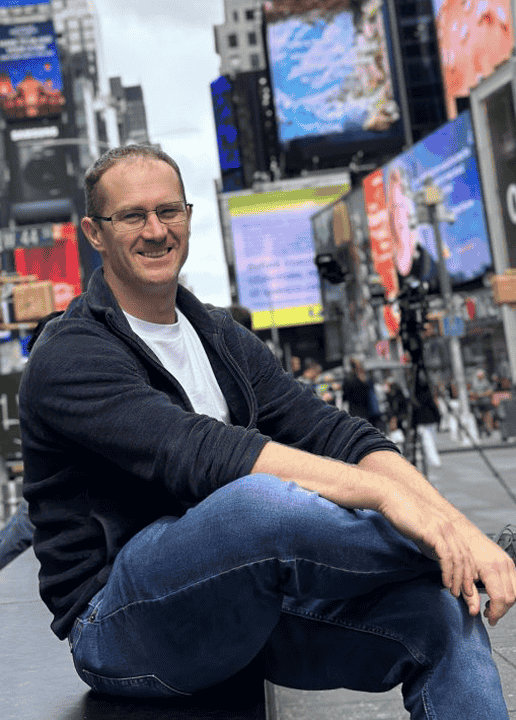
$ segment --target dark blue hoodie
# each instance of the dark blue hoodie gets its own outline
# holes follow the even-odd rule
[[[284,372],[266,346],[256,336],[235,322],[227,311],[204,305],[183,287],[178,287],[177,304],[198,332],[230,411],[230,425],[196,413],[179,382],[165,370],[149,348],[134,334],[98,268],[91,277],[87,292],[75,299],[63,315],[49,322],[33,349],[22,378],[19,397],[24,466],[24,494],[29,503],[31,519],[35,526],[34,549],[41,564],[39,592],[55,618],[51,628],[60,639],[66,638],[76,616],[106,582],[118,551],[138,531],[163,515],[180,515],[224,484],[249,474],[263,446],[271,439],[317,454],[355,463],[371,451],[398,449],[366,422],[330,407]]]

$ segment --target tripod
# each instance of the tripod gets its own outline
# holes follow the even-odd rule
[[[424,362],[422,334],[426,320],[427,312],[426,288],[424,284],[406,281],[398,299],[401,313],[400,328],[400,336],[404,350],[409,354],[411,361],[409,369],[408,387],[409,393],[403,453],[407,460],[417,467],[424,476],[428,471],[428,460],[423,441],[418,428],[420,424],[419,417],[423,409],[424,399],[428,404],[433,402],[430,391],[430,383],[427,370]]]

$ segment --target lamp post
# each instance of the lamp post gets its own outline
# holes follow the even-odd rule
[[[453,315],[453,299],[451,282],[445,262],[442,238],[440,230],[440,222],[454,223],[455,219],[452,213],[445,210],[443,201],[442,189],[432,184],[431,180],[426,182],[424,188],[419,197],[419,201],[427,208],[429,221],[433,228],[438,255],[438,266],[440,290],[448,316]],[[453,376],[457,386],[460,417],[465,418],[470,415],[469,402],[460,341],[459,337],[455,335],[449,335],[449,344]]]

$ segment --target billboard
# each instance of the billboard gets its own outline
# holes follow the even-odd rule
[[[431,180],[443,193],[445,209],[451,213],[452,222],[439,222],[446,267],[454,287],[458,287],[482,277],[492,266],[490,247],[470,113],[466,111],[380,169],[364,178],[364,191],[374,266],[381,277],[389,300],[397,296],[402,279],[409,276],[429,283],[431,290],[439,291],[438,266],[438,254],[434,229],[422,215],[418,203],[418,195],[424,188],[426,181]]]
[[[489,77],[499,65],[510,58],[514,45],[514,35],[511,0],[486,1],[475,3],[462,0],[432,0],[434,10],[448,117],[454,120],[461,108],[460,100],[469,97],[470,90],[476,86],[482,78]]]
[[[316,211],[349,191],[349,177],[340,185],[282,190],[253,194],[236,195],[228,199],[235,255],[235,263],[240,303],[251,310],[254,330],[275,326],[282,327],[320,323],[323,319],[318,273],[314,261],[315,252],[310,218]]]
[[[0,107],[6,121],[21,120],[59,115],[65,102],[61,72],[56,46],[54,28],[51,21],[28,23],[21,25],[0,25]]]
[[[36,275],[39,280],[51,280],[54,286],[55,302],[56,310],[65,310],[71,300],[82,292],[82,287],[78,247],[77,228],[73,223],[54,224],[55,231],[54,244],[50,247],[38,247],[27,249],[18,249],[14,251],[15,267],[17,273],[23,276],[30,275]]]
[[[307,0],[302,3],[293,3],[288,0],[272,0],[264,4],[269,62],[280,142],[284,144],[303,138],[308,139],[317,136],[330,136],[333,143],[338,135],[342,144],[367,149],[367,142],[403,140],[403,130],[396,94],[387,8],[383,0],[374,3],[359,0],[351,6],[348,0]]]
[[[13,7],[18,7],[20,6],[46,4],[50,2],[50,0],[0,0],[0,7],[10,8]]]

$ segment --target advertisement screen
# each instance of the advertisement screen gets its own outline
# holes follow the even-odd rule
[[[382,0],[374,3],[358,0],[352,7],[348,1],[323,0],[294,3],[287,0],[275,0],[264,4],[269,61],[280,141],[284,144],[296,139],[323,135],[342,134],[342,142],[352,144],[372,140],[397,138],[402,136],[403,130],[391,71],[392,65],[386,5]]]
[[[50,2],[50,0],[0,0],[0,7],[4,7],[8,8],[28,5],[45,4]]]
[[[254,329],[262,329],[274,326],[281,327],[319,323],[323,321],[318,273],[314,261],[315,252],[310,218],[315,212],[350,190],[348,182],[338,186],[306,188],[232,197],[228,199],[231,220],[239,294],[239,302],[251,310]]]
[[[19,25],[0,25],[0,107],[6,120],[22,120],[59,115],[65,102],[60,66],[56,49],[54,28],[52,22],[38,22]]]
[[[434,9],[445,92],[448,117],[454,120],[461,108],[460,98],[468,98],[471,89],[477,85],[481,79],[489,77],[498,65],[506,61],[511,55],[514,44],[514,34],[511,7],[511,0],[485,0],[475,3],[462,0],[432,0]]]
[[[229,81],[226,77],[222,76],[215,81],[211,83],[211,87],[212,99],[218,146],[220,167],[223,172],[228,170],[240,168],[241,164],[239,152],[236,121],[234,115],[232,97],[231,99],[232,87]]]
[[[397,296],[397,286],[407,276],[429,283],[431,291],[439,291],[438,266],[438,254],[434,229],[418,208],[418,196],[428,182],[441,189],[443,197],[443,210],[448,220],[439,222],[446,267],[454,286],[458,287],[483,276],[492,266],[492,260],[470,114],[468,110],[365,179],[364,187],[374,263],[391,299]],[[393,267],[399,281],[394,280]]]

